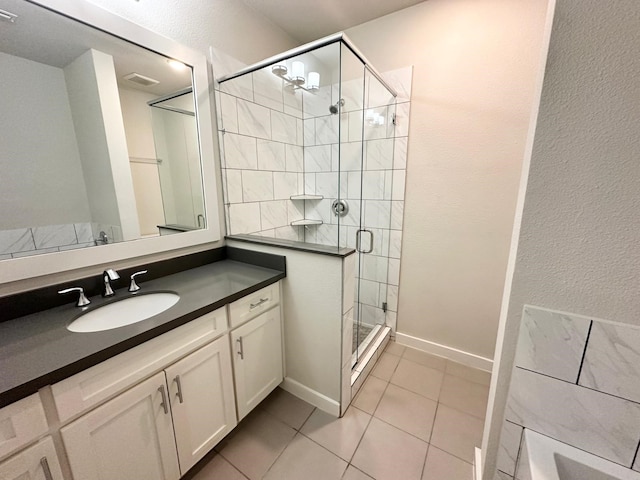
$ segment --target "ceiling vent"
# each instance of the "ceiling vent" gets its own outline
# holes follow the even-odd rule
[[[156,80],[149,77],[144,76],[134,72],[124,76],[123,78],[128,81],[137,85],[147,87],[153,86],[159,84],[160,82]]]

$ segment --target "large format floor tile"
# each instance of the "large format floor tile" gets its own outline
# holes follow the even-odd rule
[[[336,418],[332,415],[326,413],[316,409],[301,430],[302,433],[331,452],[348,461],[351,459],[369,423],[371,416],[366,413],[361,411],[354,407],[350,407],[342,418]]]
[[[376,417],[427,442],[429,441],[435,416],[437,403],[427,398],[394,385],[389,385],[384,394],[375,412]]]
[[[373,414],[377,407],[389,383],[372,375],[370,375],[364,383],[353,402],[352,405],[369,414]]]
[[[198,473],[191,477],[191,480],[218,480],[222,479],[227,480],[244,480],[248,479],[226,460],[222,456],[218,454],[209,461]]]
[[[483,424],[483,420],[463,412],[453,409],[439,403],[430,444],[435,446],[467,462],[472,463],[474,458],[474,448],[480,445],[482,440]]]
[[[443,480],[447,479],[454,480],[473,480],[473,469],[472,465],[450,454],[431,445],[428,451],[425,466],[421,480]]]
[[[400,361],[390,381],[393,384],[433,400],[437,400],[440,392],[444,374],[440,371],[412,362],[403,358]]]
[[[445,374],[439,400],[440,402],[448,406],[452,407],[480,418],[484,418],[486,413],[489,391],[489,387],[484,385],[472,382],[463,378]]]
[[[448,480],[471,480],[474,449],[481,441],[489,379],[488,373],[459,364],[404,346],[390,342],[343,418],[338,419],[317,409],[294,396],[278,388],[228,436],[216,448],[219,454],[214,456],[196,473],[186,475],[192,480]]]
[[[428,445],[427,443],[405,432],[373,417],[368,428],[351,462],[354,466],[377,480],[420,480]]]
[[[446,365],[447,360],[443,357],[438,356],[434,355],[412,348],[407,347],[404,352],[403,358],[428,367],[441,371],[445,371]]]
[[[448,360],[446,367],[446,373],[455,376],[477,383],[487,386],[489,386],[491,378],[491,373],[486,371],[477,369]]]
[[[298,434],[287,447],[265,476],[265,480],[340,480],[349,464],[303,435]]]
[[[280,388],[276,388],[260,405],[265,410],[298,431],[304,423],[309,417],[314,409],[314,407],[306,402],[285,391]]]
[[[218,450],[221,455],[251,480],[260,480],[282,452],[297,432],[269,414],[257,409],[244,421],[239,425],[234,433],[220,444]]]
[[[371,374],[385,381],[389,381],[394,373],[400,361],[400,357],[390,354],[383,352],[372,371]]]

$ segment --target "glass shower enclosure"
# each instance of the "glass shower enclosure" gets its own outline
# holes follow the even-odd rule
[[[250,234],[343,248],[353,248],[357,251],[353,337],[353,365],[385,322],[390,270],[389,248],[394,236],[393,219],[401,214],[394,206],[394,145],[396,94],[344,34],[340,33],[293,50],[219,79],[220,91],[218,102],[222,121],[223,181],[228,235]]]

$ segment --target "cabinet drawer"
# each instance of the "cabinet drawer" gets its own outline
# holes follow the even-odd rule
[[[33,395],[0,409],[0,458],[4,457],[47,432],[48,427],[43,407],[38,394]]]
[[[53,385],[52,390],[57,410],[62,422],[96,405],[122,391],[224,333],[228,327],[225,307],[209,313],[175,329],[118,355]]]
[[[229,305],[229,312],[231,329],[251,319],[268,310],[279,303],[280,297],[280,282],[277,282],[234,302]]]
[[[7,480],[41,479],[44,478],[54,480],[62,480],[63,478],[58,458],[51,437],[47,437],[36,444],[24,450],[0,464],[0,479]]]

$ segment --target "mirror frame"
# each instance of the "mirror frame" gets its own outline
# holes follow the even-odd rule
[[[0,284],[134,258],[214,242],[221,239],[216,165],[220,163],[215,121],[212,68],[205,55],[83,0],[25,0],[31,3],[80,22],[114,36],[192,66],[193,70],[193,88],[196,101],[197,121],[206,217],[206,225],[204,229],[163,236],[146,238],[111,244],[0,261]]]

